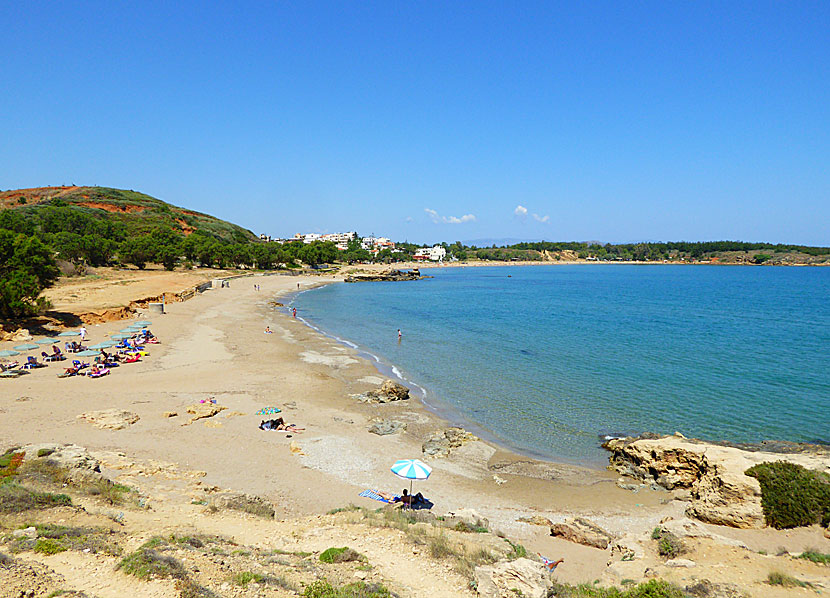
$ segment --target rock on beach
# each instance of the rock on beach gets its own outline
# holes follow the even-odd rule
[[[79,415],[78,419],[85,420],[102,429],[120,430],[128,427],[141,419],[137,414],[125,410],[111,409],[106,410],[92,411]]]

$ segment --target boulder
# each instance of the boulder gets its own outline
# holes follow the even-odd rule
[[[665,564],[667,567],[678,568],[691,568],[696,567],[696,563],[688,559],[678,558],[666,560]]]
[[[501,562],[493,565],[477,567],[474,573],[479,595],[485,598],[514,598],[521,596],[528,598],[544,598],[551,584],[548,573],[543,564],[526,558],[520,558],[510,562]]]
[[[140,420],[140,417],[136,414],[125,410],[113,409],[106,409],[108,410],[92,411],[79,415],[78,418],[89,422],[99,428],[103,429],[120,430],[126,428]]]
[[[597,525],[583,518],[577,517],[566,521],[562,523],[553,524],[550,529],[550,536],[559,537],[569,541],[605,550],[614,537],[609,533]]]
[[[554,524],[547,518],[540,515],[534,515],[527,517],[520,517],[516,520],[519,522],[531,524],[540,526],[549,527]]]
[[[379,435],[392,435],[404,431],[406,428],[406,423],[400,421],[387,419],[373,421],[367,430],[370,432]]]
[[[16,342],[25,341],[29,341],[33,339],[33,338],[28,329],[21,328],[12,333],[8,340]]]
[[[391,380],[386,379],[378,389],[367,392],[365,396],[369,399],[369,402],[386,403],[396,401],[409,399],[409,388]]]
[[[198,403],[191,405],[186,408],[187,413],[189,413],[193,415],[189,421],[181,425],[188,425],[198,420],[211,417],[226,409],[227,407],[208,402],[203,403]]]
[[[454,427],[432,433],[422,445],[422,451],[425,457],[437,458],[449,456],[451,450],[462,446],[464,443],[479,440],[476,436],[459,427]]]
[[[12,536],[15,538],[21,538],[34,539],[38,537],[38,533],[35,527],[30,526],[26,528],[21,529],[17,529],[12,532]]]
[[[759,463],[785,460],[812,469],[830,473],[830,457],[824,451],[800,449],[792,453],[767,452],[762,450],[744,450],[739,448],[708,443],[676,435],[657,438],[623,439],[611,439],[603,445],[612,452],[610,458],[611,467],[622,474],[642,480],[648,484],[655,483],[669,490],[689,491],[690,502],[686,514],[705,522],[741,528],[759,528],[765,526],[761,503],[760,485],[756,479],[745,475],[744,471]]]

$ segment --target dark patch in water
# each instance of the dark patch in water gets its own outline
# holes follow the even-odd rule
[[[533,353],[532,352],[525,349],[520,349],[519,352],[526,355],[533,355]]]

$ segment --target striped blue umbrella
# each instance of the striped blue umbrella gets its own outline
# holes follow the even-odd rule
[[[403,459],[395,462],[391,468],[392,473],[401,478],[410,480],[410,488],[409,493],[412,494],[412,480],[426,480],[430,476],[432,469],[425,463],[417,459]]]
[[[80,334],[79,332],[75,331],[63,331],[65,332],[61,332],[58,336],[63,337],[68,337],[79,336]]]
[[[34,344],[23,344],[21,345],[15,346],[14,349],[20,351],[28,351],[30,350],[39,348],[38,345]]]
[[[35,341],[36,344],[40,345],[51,344],[55,343],[60,342],[59,339],[55,338],[43,338],[45,339],[40,339]]]
[[[430,476],[432,469],[425,463],[417,459],[406,459],[395,462],[391,468],[392,473],[402,478],[412,480],[425,480]]]
[[[20,355],[20,352],[12,350],[3,350],[1,351],[0,352],[0,357],[10,357]]]

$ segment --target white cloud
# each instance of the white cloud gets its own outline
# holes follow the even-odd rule
[[[472,214],[467,214],[460,217],[452,216],[441,216],[434,210],[427,208],[424,211],[428,214],[433,223],[458,224],[470,222],[474,222],[477,218]]]
[[[411,216],[407,216],[405,219],[405,222],[408,223],[412,223],[414,220]]]
[[[539,214],[533,213],[532,216],[537,222],[544,223],[548,223],[550,219],[549,215],[541,216]]]
[[[521,217],[526,217],[528,212],[527,208],[521,205],[517,205],[514,211],[514,215]]]

